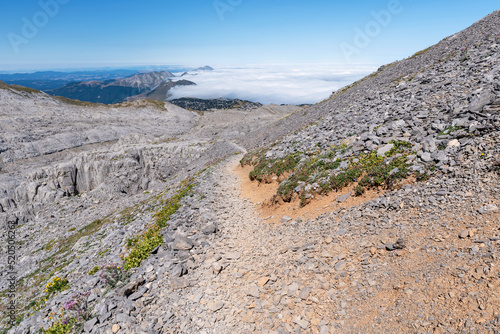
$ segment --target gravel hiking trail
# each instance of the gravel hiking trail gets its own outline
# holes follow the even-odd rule
[[[456,207],[453,203],[439,212],[429,212],[433,220],[410,208],[403,208],[395,213],[369,212],[354,208],[325,212],[315,218],[302,221],[285,219],[277,224],[260,217],[258,204],[242,196],[242,178],[236,171],[241,155],[232,157],[212,173],[213,209],[217,214],[221,236],[213,262],[211,278],[198,283],[206,286],[204,296],[197,296],[204,309],[219,320],[209,329],[205,325],[201,333],[358,333],[362,332],[439,333],[494,322],[498,314],[500,299],[495,291],[498,257],[493,257],[485,264],[480,255],[491,247],[471,238],[458,238],[458,233],[465,223],[454,221],[450,208]],[[475,222],[483,234],[492,236],[498,231],[499,214],[494,214]],[[385,225],[375,229],[375,224]]]

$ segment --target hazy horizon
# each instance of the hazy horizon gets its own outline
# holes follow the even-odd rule
[[[178,76],[168,80],[188,80],[194,82],[196,86],[177,86],[169,91],[170,99],[188,97],[207,99],[222,98],[248,100],[265,104],[314,104],[329,97],[332,92],[349,84],[375,71],[377,67],[372,65],[310,64],[279,65],[275,64],[268,65],[216,66],[205,64],[213,67],[213,71],[192,71],[181,66],[170,65],[172,66],[139,67],[147,72],[151,70],[169,70]],[[181,76],[187,69],[189,75]],[[108,68],[101,71],[112,71],[113,69]],[[191,70],[201,66],[192,66]],[[121,67],[118,69],[131,69]]]
[[[207,65],[214,67],[216,71],[200,73],[190,79],[198,85],[177,87],[170,91],[173,97],[235,98],[264,103],[309,104],[318,102],[328,97],[332,92],[372,72],[382,65],[406,58],[467,27],[497,9],[497,2],[488,0],[477,3],[459,1],[361,0],[355,3],[338,3],[323,1],[308,3],[296,0],[263,1],[226,0],[170,2],[151,0],[140,6],[133,0],[124,0],[117,4],[107,0],[96,2],[80,2],[73,0],[29,0],[22,3],[10,2],[3,4],[5,10],[0,13],[0,26],[4,36],[0,41],[0,72],[5,73],[30,73],[40,71],[99,71],[123,69],[141,72],[164,70],[179,72]]]
[[[39,0],[28,0],[21,2],[5,2],[0,13],[0,27],[3,37],[0,41],[0,71],[21,71],[98,68],[110,66],[115,68],[172,64],[184,66],[202,66],[206,64],[217,66],[248,64],[366,64],[381,65],[410,56],[469,26],[498,8],[498,2],[489,0],[478,2],[454,1],[364,0],[353,3],[337,3],[328,1],[304,2],[295,0],[263,1],[225,0],[168,2],[157,0],[147,1],[139,6],[135,1],[126,0],[116,3],[111,1]]]

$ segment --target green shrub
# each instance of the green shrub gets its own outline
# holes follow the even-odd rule
[[[445,135],[450,134],[454,132],[462,129],[462,127],[461,126],[451,125],[444,130],[439,132],[438,135]]]
[[[355,188],[355,196],[362,196],[367,189],[378,188],[392,189],[396,185],[398,180],[406,178],[410,173],[407,166],[406,159],[412,147],[411,143],[404,141],[394,141],[389,142],[395,146],[383,156],[379,156],[376,151],[360,155],[349,160],[348,166],[341,171],[337,171],[343,160],[337,159],[333,160],[338,153],[344,154],[349,148],[345,144],[332,148],[325,153],[316,155],[306,160],[299,160],[295,163],[290,164],[290,157],[299,157],[298,153],[290,155],[281,161],[272,161],[262,158],[250,176],[251,179],[261,180],[263,176],[267,177],[274,173],[283,171],[282,166],[287,166],[291,173],[286,179],[281,182],[277,190],[277,194],[283,201],[288,202],[293,199],[295,188],[300,184],[309,184],[318,183],[321,193],[327,193],[331,191],[340,191],[354,183],[358,182]],[[307,204],[303,190],[299,195],[301,207]]]
[[[94,275],[98,270],[99,272],[100,267],[98,266],[96,266],[90,270],[88,274],[90,275]]]
[[[348,186],[354,182],[356,182],[358,178],[362,175],[363,171],[358,168],[351,168],[346,171],[333,176],[330,179],[330,188],[336,191],[339,191]]]
[[[416,173],[416,178],[418,182],[424,182],[428,180],[430,178],[428,174],[426,173]]]
[[[304,193],[303,192],[300,196],[300,206],[303,207],[307,204],[306,194]]]
[[[69,334],[72,329],[74,325],[73,322],[69,322],[65,324],[64,325],[60,319],[58,322],[54,322],[50,328],[45,330],[46,329],[42,329],[43,334]]]
[[[249,176],[252,181],[257,180],[261,182],[265,181],[268,178],[275,175],[279,177],[284,174],[293,170],[299,163],[301,159],[302,152],[296,152],[283,158],[272,159],[268,159],[264,157],[258,162]]]
[[[166,227],[168,222],[173,214],[181,207],[180,201],[174,200],[169,202],[158,212],[157,212],[155,216],[157,225],[162,228]]]
[[[48,295],[50,295],[56,292],[60,292],[69,288],[69,283],[66,278],[61,278],[57,276],[55,276],[51,281],[47,283],[45,291]]]
[[[393,144],[394,146],[391,150],[385,153],[386,157],[390,157],[398,153],[404,153],[405,149],[411,149],[412,145],[409,142],[405,141],[399,141],[394,140],[390,141],[390,144]]]
[[[359,186],[369,189],[372,188],[384,187],[388,189],[392,189],[395,184],[397,180],[405,178],[408,174],[408,170],[406,166],[406,155],[401,157],[393,160],[389,164],[382,163],[371,168],[366,170],[366,173],[359,183]]]
[[[357,185],[355,189],[355,196],[362,196],[365,192],[365,188],[359,185]]]
[[[192,180],[185,180],[181,185],[181,189],[173,197],[168,200],[160,210],[155,213],[155,224],[148,226],[144,232],[127,240],[127,248],[131,250],[124,259],[125,264],[124,265],[125,271],[135,267],[138,267],[144,259],[146,259],[155,248],[163,243],[163,237],[161,233],[161,229],[167,227],[167,223],[171,217],[181,206],[181,202],[182,198],[189,194],[194,187]]]
[[[124,258],[125,264],[125,269],[128,270],[139,266],[143,260],[147,258],[150,254],[152,250],[163,243],[163,237],[161,233],[161,228],[156,225],[151,225],[144,233],[139,236],[137,240],[134,244],[132,249],[128,255]]]
[[[336,169],[340,166],[341,160],[338,159],[334,161],[327,161],[322,157],[315,157],[307,160],[300,164],[288,178],[278,186],[277,194],[281,196],[284,201],[291,201],[295,188],[298,186],[299,182],[314,183],[328,176],[328,171]]]
[[[184,197],[194,188],[194,184],[189,181],[185,181],[181,189],[178,193],[168,200],[166,204],[159,211],[155,213],[156,225],[162,228],[166,227],[168,222],[173,214],[181,207],[180,203],[183,197]]]

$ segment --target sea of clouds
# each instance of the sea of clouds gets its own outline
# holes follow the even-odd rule
[[[169,92],[171,99],[185,97],[192,97],[205,99],[220,98],[239,99],[268,104],[313,104],[328,98],[332,92],[353,82],[376,70],[376,67],[369,65],[339,65],[330,64],[326,65],[278,65],[231,67],[215,67],[214,71],[204,71],[192,72],[182,77],[176,78],[176,80],[185,79],[195,82],[197,86],[177,86]]]

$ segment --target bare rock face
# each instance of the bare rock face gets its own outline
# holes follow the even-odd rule
[[[132,145],[129,138],[126,143],[120,142],[107,149],[101,149],[97,151],[83,152],[70,160],[34,171],[28,174],[25,181],[21,182],[15,189],[12,198],[7,197],[3,199],[6,208],[12,208],[11,203],[15,203],[15,207],[29,207],[31,213],[36,213],[40,204],[50,204],[64,197],[70,197],[98,190],[110,196],[117,193],[132,195],[150,188],[191,168],[197,170],[220,154],[224,155],[235,151],[235,147],[224,143],[215,145],[205,142],[197,142],[195,146],[193,142],[171,142],[158,144],[141,142]]]
[[[484,89],[484,90],[477,94],[472,100],[469,106],[469,109],[474,112],[479,112],[483,111],[483,109],[497,99],[497,97],[495,93],[489,89]]]
[[[26,220],[42,208],[43,204],[49,204],[64,198],[88,192],[100,187],[105,192],[137,193],[138,191],[148,189],[150,182],[170,175],[168,162],[156,158],[163,152],[162,157],[167,157],[172,152],[161,148],[171,137],[183,134],[190,130],[200,117],[196,114],[172,105],[153,104],[144,101],[112,106],[86,105],[68,104],[40,92],[28,92],[5,86],[0,91],[0,148],[0,213],[18,211],[17,216]],[[0,216],[0,221],[6,221],[7,215]],[[132,146],[138,146],[132,150],[128,148]],[[158,145],[152,145],[157,139]]]
[[[191,175],[217,159],[236,152],[239,148],[227,140],[239,138],[260,125],[299,109],[293,106],[271,109],[264,107],[250,111],[230,110],[213,111],[205,116],[201,127],[196,126],[200,120],[200,115],[165,102],[136,101],[112,106],[95,105],[74,101],[70,104],[40,92],[28,92],[3,85],[0,92],[0,222],[6,223],[11,214],[25,223],[53,204],[90,193],[101,206],[102,211],[108,211],[107,202],[116,200],[116,196],[133,196],[162,186],[163,182],[175,178]]]
[[[111,143],[130,134],[144,135],[167,138],[185,133],[195,125],[199,118],[197,114],[170,104],[161,103],[155,104],[143,101],[110,106],[96,105],[82,106],[63,103],[56,98],[51,97],[44,93],[35,93],[19,92],[12,89],[0,89],[0,127],[2,134],[0,138],[0,156],[5,163],[56,153],[71,149],[84,148],[88,145],[97,145],[105,143]]]

